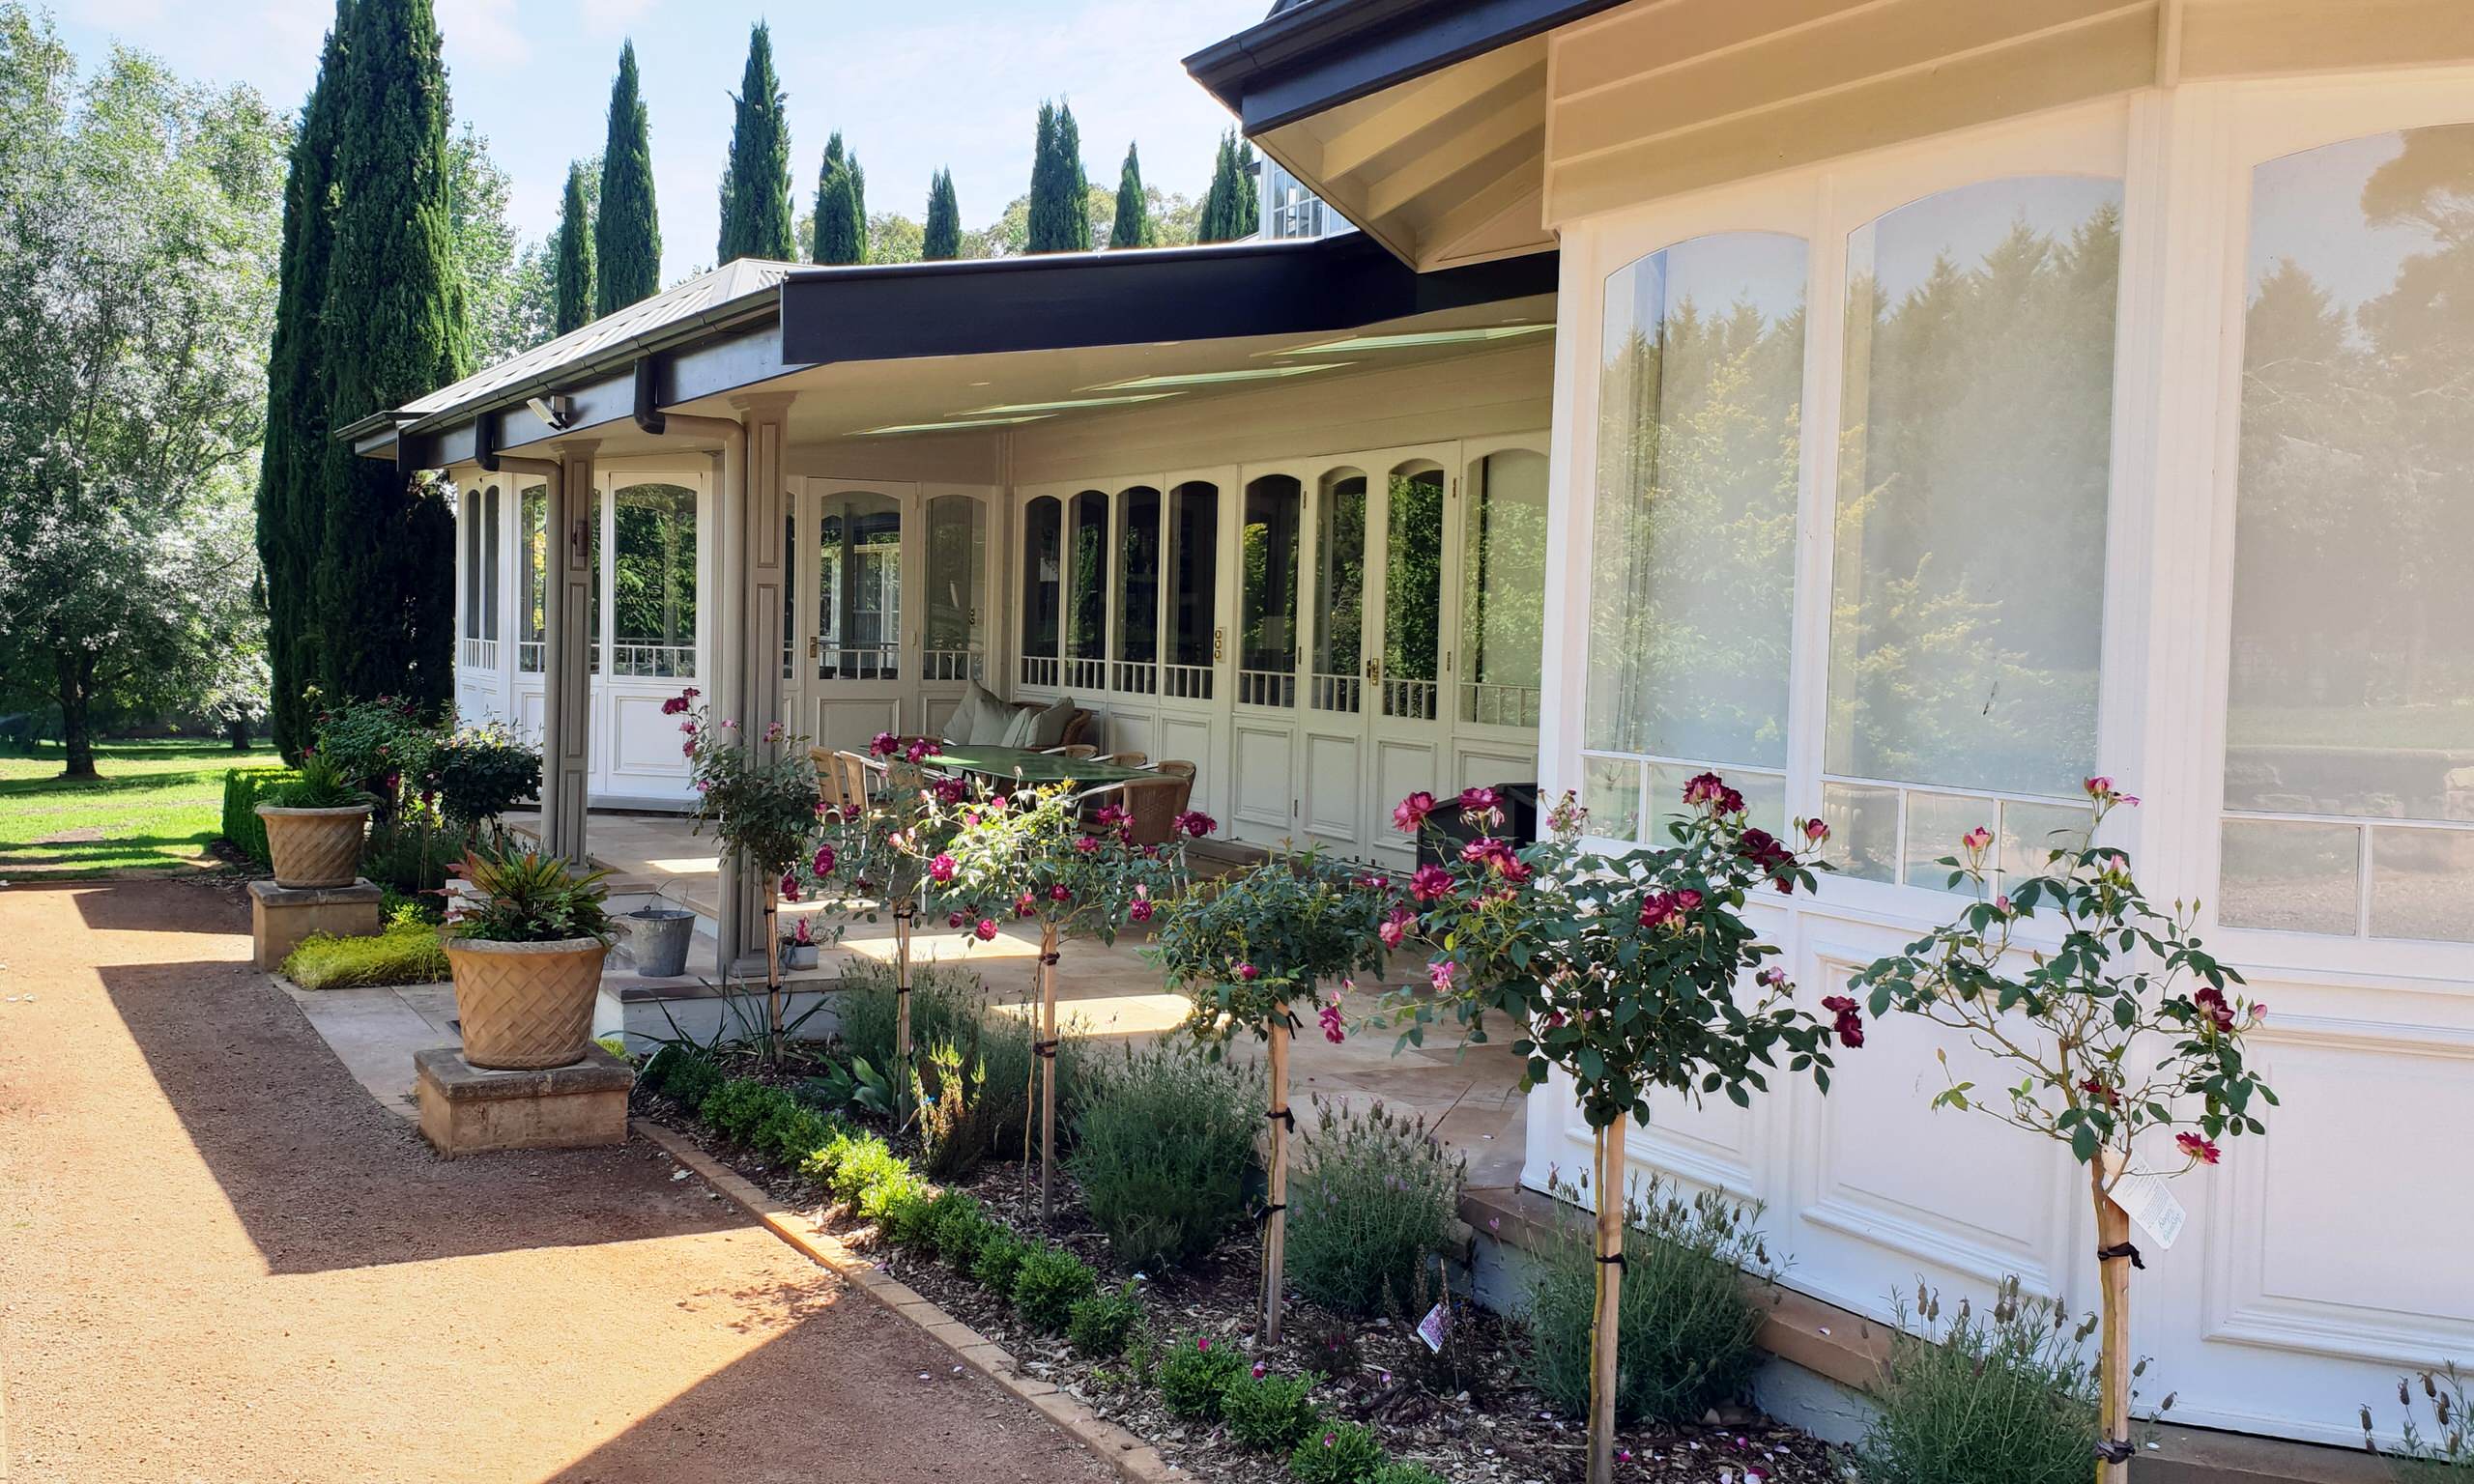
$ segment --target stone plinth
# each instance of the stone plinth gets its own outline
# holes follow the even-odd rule
[[[286,888],[270,878],[249,881],[255,965],[261,970],[275,971],[302,939],[314,932],[344,936],[375,935],[381,931],[382,889],[364,877],[346,887]]]
[[[625,1063],[595,1043],[583,1061],[565,1067],[534,1070],[489,1070],[470,1066],[457,1047],[437,1047],[415,1054],[419,1131],[442,1155],[449,1157],[494,1150],[579,1148],[623,1144],[627,1136],[627,1104],[635,1074]]]

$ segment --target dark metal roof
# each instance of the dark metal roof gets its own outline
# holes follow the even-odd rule
[[[795,269],[782,281],[782,355],[787,363],[874,360],[1330,331],[1454,307],[1554,293],[1557,255],[1549,253],[1420,275],[1362,233],[1308,240],[1254,240],[1204,247],[1128,250],[840,269]]]
[[[1185,58],[1187,71],[1237,114],[1246,134],[1255,135],[1606,9],[1622,0],[1289,0],[1256,25]]]

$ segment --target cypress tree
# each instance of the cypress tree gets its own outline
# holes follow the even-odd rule
[[[447,146],[448,90],[430,0],[350,0],[345,20],[343,98],[333,157],[332,192],[337,208],[322,327],[331,426],[339,427],[430,392],[465,375],[469,361],[465,292],[453,248]],[[330,438],[326,444],[325,536],[316,593],[325,627],[320,639],[321,685],[335,697],[398,696],[432,711],[452,699],[454,519],[439,490],[410,481],[391,462],[359,457],[347,443]]]
[[[591,214],[586,198],[585,171],[581,162],[571,164],[566,181],[560,222],[556,230],[554,334],[564,335],[593,318],[594,279]]]
[[[648,141],[648,114],[642,98],[636,59],[631,41],[623,44],[610,103],[600,189],[593,230],[595,279],[594,313],[596,318],[648,298],[659,291],[661,246]]]
[[[735,115],[731,148],[721,185],[721,214],[716,263],[750,257],[788,261],[796,256],[795,235],[789,196],[790,145],[785,98],[775,70],[768,25],[760,19],[753,28],[740,91],[734,96]]]
[[[855,157],[846,157],[843,139],[838,130],[830,136],[820,167],[815,212],[815,261],[820,264],[855,265],[865,260],[865,223],[854,172]]]
[[[268,655],[272,672],[272,728],[275,746],[294,761],[310,738],[311,717],[302,692],[317,678],[314,586],[324,527],[321,475],[327,440],[323,341],[319,330],[333,231],[332,198],[329,187],[343,84],[343,46],[350,0],[343,0],[335,25],[327,35],[319,69],[291,146],[279,255],[278,294],[268,367],[269,396],[256,511],[256,534],[269,624]]]
[[[1235,187],[1230,223],[1232,239],[1253,235],[1261,229],[1261,208],[1255,153],[1250,141],[1239,140],[1237,146],[1233,179]]]
[[[1259,228],[1259,197],[1252,175],[1253,154],[1250,143],[1242,145],[1233,130],[1223,134],[1219,145],[1214,173],[1201,209],[1196,231],[1197,243],[1231,241],[1254,234]]]
[[[1056,188],[1053,177],[1055,155],[1056,111],[1052,103],[1044,100],[1038,109],[1030,183],[1028,191],[1026,251],[1047,250],[1049,243],[1058,234],[1053,222],[1056,215]]]
[[[961,256],[961,239],[958,200],[949,170],[940,168],[933,176],[924,220],[922,256],[925,261],[952,260]]]
[[[1079,131],[1069,105],[1059,107],[1044,101],[1039,114],[1029,205],[1026,250],[1031,252],[1087,250],[1091,247],[1087,181],[1080,158]]]
[[[862,262],[867,258],[866,246],[870,220],[867,210],[864,170],[853,148],[848,156],[854,214],[859,224],[862,246]]]
[[[1115,202],[1109,244],[1111,248],[1144,247],[1156,245],[1156,232],[1147,214],[1147,199],[1140,174],[1136,147],[1131,143],[1123,164]]]

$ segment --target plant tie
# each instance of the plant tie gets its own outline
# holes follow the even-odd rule
[[[1296,1124],[1292,1111],[1286,1106],[1267,1110],[1266,1116],[1268,1120],[1284,1122],[1288,1132],[1295,1133]]]
[[[1267,1224],[1273,1215],[1285,1211],[1287,1207],[1286,1203],[1278,1203],[1268,1204],[1261,1208],[1257,1213],[1257,1220]]]
[[[1061,1042],[1057,1040],[1034,1041],[1032,1047],[1035,1056],[1052,1060],[1056,1057]]]
[[[2130,1242],[2125,1241],[2110,1246],[2101,1247],[2096,1251],[2100,1262],[2127,1257],[2135,1269],[2144,1270],[2143,1259],[2138,1248]]]
[[[2107,1439],[2097,1443],[2094,1450],[2098,1460],[2111,1464],[2124,1464],[2132,1460],[2136,1451],[2128,1439]]]
[[[1620,1252],[1612,1254],[1598,1254],[1595,1260],[1601,1265],[1612,1265],[1628,1272],[1628,1263],[1626,1254]]]
[[[1050,952],[1039,955],[1039,962],[1044,965],[1053,966],[1060,961],[1061,954],[1054,952]]]

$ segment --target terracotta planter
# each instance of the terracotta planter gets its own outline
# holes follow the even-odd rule
[[[285,888],[319,888],[348,886],[356,881],[371,807],[365,804],[334,808],[298,808],[261,804],[254,811],[264,823],[275,884]]]
[[[446,944],[467,1061],[475,1067],[496,1070],[536,1070],[569,1065],[583,1059],[590,1042],[592,1013],[608,947],[598,939],[587,938],[527,943],[450,938]]]

